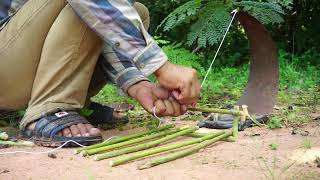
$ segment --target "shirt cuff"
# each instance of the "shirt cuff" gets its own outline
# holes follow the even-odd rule
[[[157,70],[168,61],[168,59],[166,55],[158,45],[156,42],[152,41],[152,42],[148,44],[146,48],[139,53],[134,59],[134,60],[136,67],[138,67],[143,74],[143,75],[147,77],[149,76]]]
[[[124,70],[115,77],[116,84],[118,85],[125,94],[127,94],[128,89],[133,85],[141,81],[149,81],[149,79],[144,76],[140,70],[139,70],[135,67],[131,67]]]

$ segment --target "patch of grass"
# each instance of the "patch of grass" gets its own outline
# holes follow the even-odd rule
[[[277,143],[273,143],[269,145],[270,149],[273,150],[277,150],[279,146]]]
[[[273,129],[282,128],[282,120],[276,117],[272,117],[268,122],[267,126],[269,127],[267,128]]]
[[[90,99],[92,100],[92,101],[106,105],[114,103],[124,103],[122,102],[128,103],[134,105],[138,105],[137,101],[130,97],[129,96],[121,95],[122,94],[117,87],[112,84],[107,84],[97,95]]]
[[[309,138],[305,138],[303,141],[303,148],[306,149],[311,149],[312,147],[312,143],[310,139]]]

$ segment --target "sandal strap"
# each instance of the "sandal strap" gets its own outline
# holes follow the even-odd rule
[[[78,113],[70,111],[72,112],[60,112],[50,115],[44,117],[37,121],[34,131],[34,136],[38,137],[39,138],[52,138],[59,132],[63,129],[77,124],[89,124],[89,123],[85,118],[81,116]],[[64,113],[60,116],[59,113]]]

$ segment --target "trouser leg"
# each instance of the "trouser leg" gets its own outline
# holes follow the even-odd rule
[[[98,58],[102,47],[102,42],[92,30],[80,20],[80,19],[68,4],[61,12],[53,24],[48,34],[44,44],[40,62],[38,66],[27,111],[21,123],[22,128],[27,124],[37,119],[43,115],[61,110],[72,110],[82,108],[85,102],[90,81]]]
[[[65,0],[29,0],[17,14],[15,15],[4,29],[0,31],[0,105],[0,109],[16,110],[21,109],[26,107],[30,99],[33,83],[36,73],[44,43],[50,28],[62,9],[66,4]]]
[[[101,50],[101,41],[78,17],[64,0],[29,0],[4,29],[0,33],[0,41],[2,42],[0,46],[0,109],[20,109],[28,106],[26,113],[21,123],[21,128],[44,115],[55,111],[81,108],[84,103],[92,73]]]

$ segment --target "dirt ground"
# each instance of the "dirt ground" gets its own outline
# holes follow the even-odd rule
[[[23,179],[64,179],[68,180],[91,179],[121,179],[130,178],[130,180],[160,180],[173,179],[177,180],[198,179],[242,179],[246,180],[251,179],[320,179],[320,169],[314,161],[316,156],[320,157],[320,124],[313,123],[299,129],[309,131],[307,134],[303,130],[292,136],[292,128],[284,128],[276,130],[270,130],[266,128],[250,128],[240,133],[239,141],[233,143],[229,142],[219,142],[197,153],[175,161],[144,170],[137,170],[137,165],[142,162],[153,157],[151,157],[116,167],[109,167],[109,160],[95,161],[91,158],[85,158],[73,154],[74,150],[71,148],[59,150],[56,154],[58,158],[49,158],[47,154],[37,155],[16,154],[14,155],[0,155],[0,180]],[[0,149],[0,152],[23,150],[36,152],[49,150],[47,148],[39,147],[23,148],[11,147],[13,148]],[[104,132],[104,137],[107,138],[113,135],[120,135],[129,134],[142,129],[133,129],[124,131],[113,130]],[[270,144],[278,145],[277,150],[271,150]],[[179,126],[186,124],[180,121]],[[308,143],[311,148],[307,149]]]

